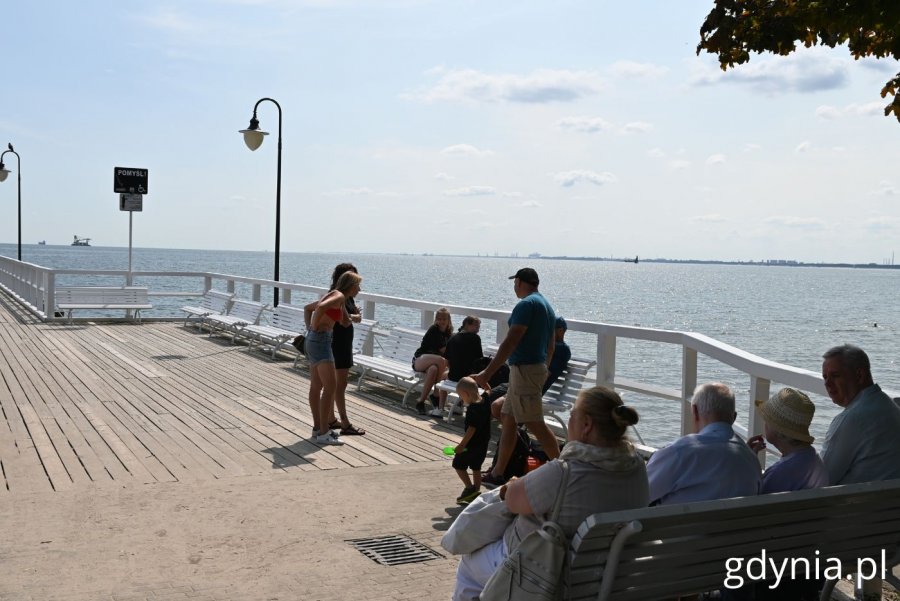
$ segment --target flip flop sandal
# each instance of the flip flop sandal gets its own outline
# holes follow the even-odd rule
[[[351,424],[345,428],[341,428],[340,433],[342,435],[366,435],[365,429],[357,428]]]

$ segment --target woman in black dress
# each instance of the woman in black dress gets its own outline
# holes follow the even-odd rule
[[[425,373],[421,396],[416,406],[418,413],[425,415],[425,401],[431,393],[435,384],[447,377],[448,365],[447,360],[443,357],[449,339],[453,332],[450,314],[446,308],[440,308],[435,315],[435,321],[428,329],[423,337],[420,347],[415,352],[412,363],[413,370]],[[440,415],[440,408],[435,405],[432,414]]]

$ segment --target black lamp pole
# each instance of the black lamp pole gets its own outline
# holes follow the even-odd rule
[[[8,150],[4,151],[0,156],[0,182],[4,181],[8,172],[3,163],[3,158],[6,154],[11,153],[15,155],[17,159],[18,200],[17,210],[18,230],[18,237],[17,258],[18,262],[22,260],[22,250],[21,207],[21,164],[19,154],[15,152],[11,143],[8,143]]]
[[[280,240],[281,171],[282,159],[282,110],[278,102],[271,98],[262,98],[256,102],[248,129],[240,131],[244,134],[246,145],[252,150],[258,148],[267,132],[260,131],[257,116],[258,106],[264,101],[272,102],[278,109],[277,169],[276,198],[275,250],[274,269],[274,281],[279,282]],[[279,288],[274,287],[274,306],[277,307],[279,302]]]

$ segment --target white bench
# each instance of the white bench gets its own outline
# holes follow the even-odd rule
[[[890,570],[900,562],[900,480],[894,480],[704,502],[595,514],[585,519],[572,539],[563,580],[565,591],[562,599],[574,601],[646,601],[683,596],[721,588],[729,576],[741,575],[747,583],[747,560],[761,557],[764,549],[767,563],[773,560],[778,567],[787,558],[787,574],[791,573],[791,560],[807,559],[812,569],[818,561],[820,577],[825,575],[833,557],[841,562],[840,575],[861,573],[869,577],[875,560],[880,577],[883,556],[889,584],[899,589],[900,583]],[[820,599],[830,599],[835,582],[827,583]],[[759,559],[751,573],[759,576]],[[727,583],[733,586],[741,583],[731,577]],[[772,576],[772,565],[767,565],[767,575]]]
[[[140,322],[140,310],[153,309],[148,298],[148,289],[144,287],[127,286],[115,287],[59,287],[55,289],[55,302],[58,310],[66,312],[69,322],[72,321],[73,310],[133,310],[135,319]]]
[[[230,334],[232,344],[234,343],[236,334],[244,327],[253,324],[257,325],[266,305],[260,302],[243,300],[233,300],[226,315],[211,314],[201,318],[201,323],[209,327],[209,338],[218,330]]]
[[[578,395],[583,387],[589,371],[597,362],[593,360],[584,358],[571,357],[561,375],[545,394],[543,398],[543,404],[545,420],[552,429],[557,430],[557,425],[563,437],[567,437],[567,428],[568,414],[574,405]]]
[[[410,392],[422,384],[424,373],[416,372],[412,367],[412,359],[415,352],[420,347],[424,331],[396,327],[390,330],[388,334],[375,339],[381,349],[379,356],[359,355],[355,356],[354,363],[360,367],[360,375],[357,384],[359,391],[367,375],[372,375],[379,379],[389,382],[404,390],[402,405],[406,405],[406,400]]]
[[[588,372],[597,363],[591,360],[572,357],[560,376],[543,397],[543,405],[545,420],[554,430],[565,438],[567,429],[567,425],[560,413],[570,411],[583,385]],[[437,388],[448,392],[448,401],[445,407],[447,413],[445,420],[451,423],[454,413],[461,413],[457,410],[461,401],[455,391],[457,383],[448,379],[438,383]]]
[[[204,293],[200,300],[199,304],[195,306],[185,306],[180,309],[186,313],[184,321],[185,328],[192,317],[197,319],[198,329],[203,318],[213,314],[226,314],[228,308],[234,297],[234,293],[226,293],[210,289]]]
[[[282,303],[273,310],[268,325],[258,324],[249,324],[239,331],[239,335],[248,339],[248,351],[252,350],[255,343],[262,344],[266,343],[272,346],[271,354],[273,359],[281,348],[288,347],[293,348],[291,343],[295,337],[306,330],[304,318],[304,308]]]
[[[364,350],[371,342],[374,335],[374,328],[377,322],[373,320],[363,319],[359,322],[354,324],[354,335],[352,347],[352,351],[354,358],[354,363],[356,363],[356,359],[361,356]],[[294,360],[294,367],[296,367],[300,360],[305,355],[298,353]]]

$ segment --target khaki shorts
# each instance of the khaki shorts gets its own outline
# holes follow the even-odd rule
[[[539,421],[543,421],[542,394],[542,388],[548,374],[547,366],[543,363],[535,364],[511,365],[508,391],[502,409],[502,414],[512,414],[518,424]]]

